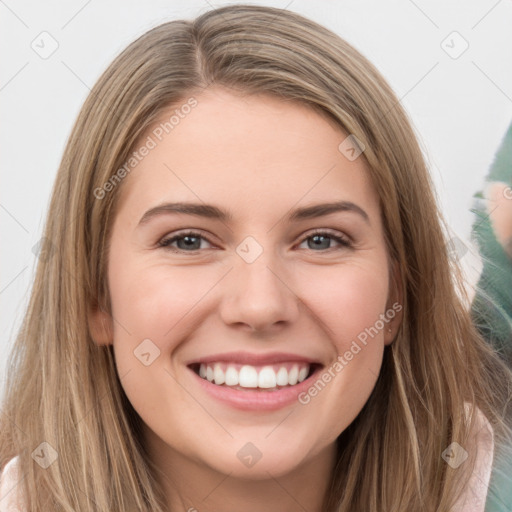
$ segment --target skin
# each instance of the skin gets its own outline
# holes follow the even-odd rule
[[[512,259],[512,188],[505,183],[499,182],[492,182],[486,190],[486,197],[488,200],[488,211],[496,238],[510,258]]]
[[[356,417],[370,396],[381,367],[384,346],[393,340],[400,321],[400,313],[363,348],[307,406],[297,402],[277,411],[239,411],[206,395],[185,363],[201,356],[241,350],[253,353],[288,352],[319,360],[327,368],[349,349],[353,340],[401,298],[392,284],[378,199],[362,156],[350,162],[337,148],[347,135],[331,121],[308,108],[263,95],[244,97],[213,86],[195,97],[199,105],[145,157],[123,182],[112,232],[108,272],[113,317],[97,310],[90,314],[91,333],[97,344],[113,344],[118,372],[127,396],[144,422],[144,438],[152,459],[158,466],[170,509],[205,512],[222,510],[271,511],[319,511],[334,462],[335,440]],[[143,213],[164,202],[204,202],[230,211],[234,219],[223,221],[184,214],[162,214],[139,226]],[[293,222],[285,219],[290,209],[341,200],[353,202],[366,212],[368,221],[352,210]],[[169,247],[158,247],[158,242],[189,228],[203,235],[191,251],[182,240]],[[235,250],[247,236],[252,236],[264,251],[253,263],[247,263]],[[148,367],[140,363],[133,351],[147,338],[159,348],[160,354]],[[236,453],[250,441],[263,455],[252,468],[242,464]],[[316,228],[350,239],[350,248],[330,238],[322,239],[318,249],[311,237]],[[172,107],[161,116],[168,120]]]

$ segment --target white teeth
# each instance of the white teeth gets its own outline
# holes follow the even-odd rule
[[[253,388],[270,389],[278,387],[292,386],[305,380],[310,372],[310,365],[305,363],[297,363],[284,365],[266,366],[257,368],[250,365],[244,365],[240,367],[234,364],[224,363],[201,363],[199,367],[199,376],[216,385],[235,386],[240,386],[246,388]]]
[[[225,384],[228,386],[235,386],[239,384],[239,374],[237,370],[232,366],[229,366],[226,371],[225,376]]]
[[[276,384],[279,386],[285,386],[289,384],[288,379],[288,372],[285,367],[281,367],[277,373],[276,376]]]
[[[244,387],[253,388],[258,387],[258,373],[254,367],[248,365],[244,365],[240,370],[239,375],[239,386]]]
[[[297,365],[294,365],[289,372],[288,376],[288,380],[290,385],[294,385],[297,383],[298,379],[298,369]]]
[[[266,366],[260,370],[258,377],[258,388],[272,388],[276,387],[276,374],[272,367]]]
[[[215,364],[214,369],[214,380],[216,385],[222,385],[225,381],[225,377],[224,373],[219,364]]]
[[[309,368],[303,367],[299,370],[298,377],[298,382],[301,382],[305,380],[309,372]]]

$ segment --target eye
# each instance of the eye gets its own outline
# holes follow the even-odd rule
[[[321,230],[317,230],[305,238],[301,245],[306,242],[309,246],[307,248],[315,250],[315,251],[325,249],[337,249],[331,246],[332,239],[344,248],[348,248],[352,247],[352,243],[348,237],[335,233],[329,231]],[[308,243],[309,240],[312,243]]]
[[[193,231],[187,231],[165,238],[158,242],[158,246],[179,252],[187,252],[192,253],[204,249],[209,248],[202,246],[201,242],[205,242],[212,245],[201,233]],[[349,238],[340,234],[324,230],[317,230],[306,237],[301,244],[308,243],[307,249],[311,249],[316,252],[328,250],[334,250],[337,248],[331,246],[333,241],[343,248],[351,248],[352,244]]]
[[[176,252],[192,252],[197,251],[205,248],[201,246],[201,241],[205,241],[209,243],[207,239],[197,232],[191,231],[187,231],[189,232],[180,233],[173,236],[169,238],[164,238],[157,244],[161,247],[172,249],[172,244],[177,243]]]

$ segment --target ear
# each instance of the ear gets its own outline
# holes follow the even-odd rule
[[[97,307],[90,307],[88,317],[89,331],[94,342],[99,345],[110,345],[113,341],[113,321],[111,316],[106,312]]]
[[[389,293],[386,308],[385,316],[388,321],[385,326],[384,331],[384,341],[385,345],[390,345],[395,339],[403,318],[403,289],[398,261],[394,261],[390,273]]]

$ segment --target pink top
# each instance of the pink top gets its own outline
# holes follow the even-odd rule
[[[18,489],[17,485],[20,480],[18,473],[18,457],[14,457],[5,466],[0,476],[0,512],[26,512],[26,508],[23,504],[23,500],[18,495]]]
[[[477,465],[463,495],[451,512],[485,512],[485,503],[491,474],[494,450],[494,445],[492,429],[486,418],[479,410],[479,422],[473,442],[468,443],[469,446],[478,446]],[[18,482],[22,481],[18,473],[18,457],[13,457],[5,467],[0,476],[0,512],[26,512],[26,508],[23,503],[23,499],[18,496]],[[459,445],[454,443],[440,456],[455,470],[467,457],[467,452]]]

